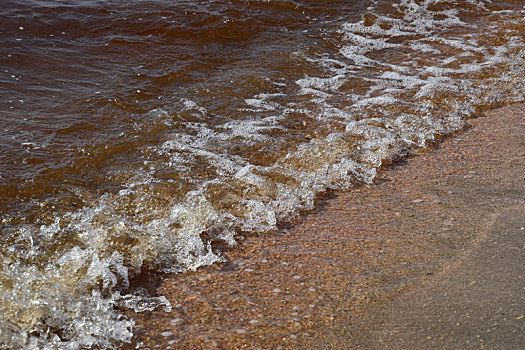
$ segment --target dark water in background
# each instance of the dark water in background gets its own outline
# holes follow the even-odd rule
[[[0,1],[0,344],[6,348],[45,348],[112,347],[131,338],[133,321],[124,318],[118,311],[129,306],[138,311],[161,306],[170,309],[168,301],[128,289],[128,279],[143,269],[177,272],[220,261],[220,244],[233,244],[241,232],[268,232],[277,224],[313,207],[315,196],[327,189],[344,189],[355,184],[371,182],[379,168],[463,127],[466,119],[492,106],[525,100],[525,10],[523,1],[366,1],[214,1],[29,1]]]

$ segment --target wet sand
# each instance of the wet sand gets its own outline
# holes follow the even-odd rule
[[[318,203],[316,210],[270,234],[248,237],[237,246],[225,252],[226,262],[182,275],[171,275],[139,282],[168,298],[174,307],[170,313],[156,311],[133,315],[136,321],[134,342],[126,348],[195,349],[411,349],[472,348],[515,349],[525,346],[525,216],[525,105],[513,105],[487,112],[485,116],[470,121],[470,128],[411,158],[382,170],[375,184],[355,188],[345,193],[332,193]]]

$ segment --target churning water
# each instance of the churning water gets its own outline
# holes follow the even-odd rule
[[[6,348],[75,349],[85,347],[111,348],[132,338],[133,321],[123,316],[122,309],[149,310],[156,307],[171,308],[167,300],[129,287],[129,279],[143,271],[182,272],[221,260],[221,246],[232,245],[243,233],[272,231],[278,224],[312,208],[317,195],[328,189],[343,189],[373,180],[379,168],[409,154],[443,136],[463,128],[466,119],[496,105],[525,100],[525,8],[522,0],[337,0],[333,1],[283,0],[105,0],[0,0],[0,345]]]

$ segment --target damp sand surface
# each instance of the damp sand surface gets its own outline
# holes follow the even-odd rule
[[[139,282],[167,297],[173,306],[172,312],[155,311],[132,315],[136,322],[134,341],[128,348],[196,349],[346,349],[357,348],[414,349],[418,348],[513,349],[525,345],[524,253],[525,243],[525,105],[519,104],[489,111],[483,116],[469,121],[470,128],[411,158],[384,169],[373,185],[357,187],[345,193],[333,193],[318,202],[315,211],[275,233],[245,238],[238,246],[226,252],[227,262],[201,268],[192,273],[165,276],[161,279],[147,279]]]

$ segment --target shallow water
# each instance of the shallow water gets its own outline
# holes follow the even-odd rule
[[[328,189],[343,189],[373,181],[378,169],[464,127],[465,121],[491,107],[524,100],[525,10],[521,1],[328,1],[128,1],[26,1],[2,1],[0,28],[0,251],[0,343],[6,348],[110,348],[131,338],[133,322],[119,312],[129,306],[137,311],[170,306],[164,298],[148,297],[144,291],[128,288],[130,278],[145,270],[181,272],[221,260],[221,245],[233,245],[242,234],[274,231],[276,225],[312,208],[316,197]]]

